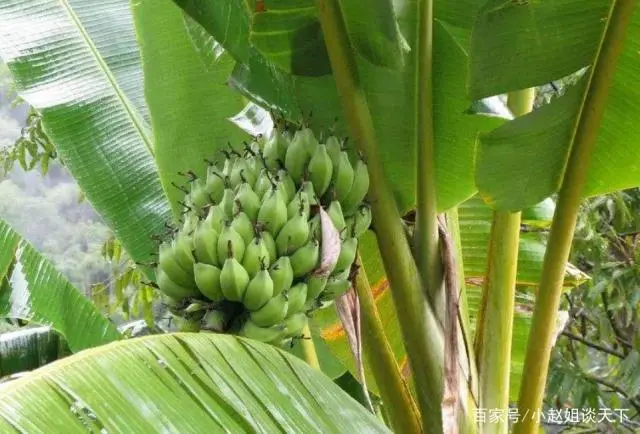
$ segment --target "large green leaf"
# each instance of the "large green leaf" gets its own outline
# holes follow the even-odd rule
[[[0,220],[0,316],[26,320],[52,327],[65,337],[72,351],[77,351],[117,340],[120,336],[113,324],[103,316],[88,299],[75,288],[44,258],[29,244],[10,228],[4,221]]]
[[[185,24],[182,11],[170,0],[146,0],[133,3],[133,10],[144,67],[145,92],[151,114],[155,145],[156,159],[163,184],[176,212],[180,210],[177,202],[185,195],[171,184],[182,184],[187,180],[177,173],[191,170],[204,177],[206,167],[205,158],[214,159],[216,152],[229,142],[238,147],[245,135],[227,119],[242,109],[243,105],[240,95],[231,91],[225,84],[234,64],[229,54],[221,53],[212,59],[209,50],[216,50],[207,40],[192,40],[195,23],[190,23],[192,33]]]
[[[0,2],[0,56],[7,64],[13,76],[18,94],[42,114],[42,123],[65,163],[93,205],[111,227],[135,261],[147,261],[155,246],[150,237],[159,231],[171,213],[156,170],[140,79],[140,61],[131,19],[128,0],[111,0],[97,3],[90,0],[28,0]]]
[[[0,334],[0,377],[10,375],[35,369],[59,359],[69,354],[69,350],[65,342],[61,339],[59,335],[49,327],[44,326],[42,327],[26,327],[19,330],[4,333]]]
[[[250,37],[250,41],[255,48],[275,65],[282,69],[295,75],[314,76],[319,76],[332,73],[322,33],[313,2],[302,2],[298,0],[266,2],[266,10],[254,13]]]
[[[610,0],[590,0],[585,2],[569,1],[560,3],[548,1],[529,2],[525,4],[492,1],[484,8],[474,29],[471,56],[472,72],[470,88],[474,97],[532,86],[555,79],[593,63],[609,8]],[[585,76],[581,83],[539,110],[511,122],[481,138],[479,148],[477,182],[483,197],[497,208],[513,210],[524,208],[556,192],[563,177],[565,163],[572,145],[577,125],[583,121],[585,113],[581,110],[584,93],[590,90]],[[640,8],[636,7],[626,38],[624,48],[613,75],[607,105],[597,138],[596,146],[584,192],[587,197],[640,185],[640,166],[636,163],[640,141],[640,133],[634,124],[640,115],[640,87],[636,86],[640,69],[638,55],[640,48]],[[497,57],[496,52],[506,53]]]
[[[437,23],[434,36],[434,103],[436,107],[434,122],[438,207],[443,210],[452,207],[475,193],[473,174],[473,157],[476,137],[479,132],[489,130],[501,123],[499,119],[465,114],[471,103],[465,92],[467,62],[466,53],[444,25]],[[385,167],[401,209],[406,210],[413,206],[415,197],[416,148],[417,144],[416,124],[417,98],[415,83],[415,51],[405,55],[405,67],[398,70],[378,67],[359,57],[358,65],[363,87],[366,91]],[[307,114],[313,111],[312,126],[322,130],[334,125],[333,119],[341,114],[334,81],[331,77],[295,77],[278,70],[270,61],[249,46],[246,57],[235,57],[240,63],[234,72],[232,84],[256,102],[298,120],[301,113]],[[236,8],[230,20],[225,22],[220,15],[223,11],[213,0],[175,0],[216,38],[222,37],[227,24],[248,24],[248,20],[238,20]],[[397,4],[396,12],[403,35],[410,45],[415,38],[417,6],[415,2]],[[292,9],[311,7],[314,3],[307,1],[295,5]],[[336,126],[336,132],[342,135],[345,131],[344,124],[340,122]],[[274,22],[272,31],[282,31],[282,22]],[[459,8],[452,8],[452,16],[462,16]],[[232,47],[240,44],[241,37],[233,39]],[[263,31],[267,31],[269,23],[261,23]]]
[[[376,418],[319,372],[312,369],[302,361],[271,346],[230,336],[210,334],[175,334],[132,339],[90,350],[49,365],[0,388],[0,431],[45,432],[83,432],[90,431],[121,432],[310,432],[390,432]]]

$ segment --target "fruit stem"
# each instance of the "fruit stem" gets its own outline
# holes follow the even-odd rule
[[[572,145],[559,194],[544,259],[542,273],[534,310],[523,371],[527,374],[522,379],[518,406],[520,418],[514,427],[514,434],[532,434],[538,432],[539,417],[542,405],[557,317],[557,313],[562,291],[564,274],[570,251],[583,189],[608,99],[618,60],[621,54],[631,21],[635,14],[636,0],[618,0],[613,2],[606,21],[604,34],[599,46],[573,136]],[[530,417],[521,417],[526,414]]]
[[[364,267],[363,267],[359,252],[356,259],[358,270],[355,282],[355,289],[358,295],[361,311],[361,328],[364,352],[388,414],[393,431],[400,433],[418,433],[422,431],[420,413],[414,400],[408,385],[404,379],[384,330]]]
[[[379,154],[376,136],[365,93],[361,86],[353,49],[350,43],[338,0],[316,0],[319,18],[343,110],[352,136],[366,158],[370,181],[369,199],[372,205],[372,213],[375,226],[379,228],[377,234],[380,251],[390,284],[409,360],[413,370],[413,378],[421,412],[424,431],[437,434],[442,432],[442,417],[441,406],[443,387],[444,343],[442,328],[425,296],[420,275],[413,257],[392,190],[389,185],[382,160]]]
[[[315,347],[309,325],[308,320],[307,323],[304,327],[302,331],[301,346],[304,360],[314,369],[321,370],[319,360],[316,352]]]

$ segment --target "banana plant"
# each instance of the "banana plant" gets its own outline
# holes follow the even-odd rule
[[[567,263],[578,205],[583,197],[640,185],[640,174],[634,160],[639,136],[631,126],[640,111],[640,96],[634,79],[640,48],[640,13],[634,0],[590,0],[582,3],[418,0],[413,2],[316,0],[312,1],[116,0],[98,5],[89,0],[0,2],[0,57],[7,63],[20,96],[40,113],[44,130],[91,203],[111,227],[131,258],[143,265],[159,250],[153,238],[181,218],[184,174],[200,179],[207,175],[207,158],[249,138],[241,128],[258,132],[268,110],[289,124],[302,124],[316,135],[347,137],[366,163],[373,225],[359,243],[358,275],[352,280],[360,301],[364,370],[350,356],[349,329],[330,308],[319,311],[310,324],[338,360],[381,396],[388,423],[395,432],[508,432],[507,418],[496,424],[473,419],[477,409],[498,409],[507,414],[510,402],[518,403],[520,418],[514,422],[515,432],[535,433],[540,420],[523,416],[540,413],[550,353],[558,327],[557,312],[563,288],[577,285],[587,278]],[[311,370],[282,351],[250,340],[215,334],[171,334],[110,343],[121,338],[116,329],[17,234],[2,222],[0,229],[1,308],[4,316],[50,325],[64,336],[75,355],[45,367],[0,389],[4,403],[0,421],[13,429],[40,430],[54,423],[111,430],[203,429],[268,430],[386,431],[386,426],[336,388],[323,373]],[[563,95],[533,111],[534,87],[579,71],[581,79]],[[318,358],[311,340],[302,340],[303,357],[314,367],[327,368]],[[43,398],[52,411],[33,413],[28,403]],[[160,278],[153,267],[143,267],[150,282]],[[519,284],[536,288],[533,294],[516,290]],[[283,390],[296,399],[278,402]]]

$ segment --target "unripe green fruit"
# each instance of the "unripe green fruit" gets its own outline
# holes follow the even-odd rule
[[[349,215],[355,212],[359,204],[364,200],[369,188],[369,176],[366,164],[361,160],[357,160],[354,170],[354,180],[348,194],[341,202],[345,215]]]
[[[203,263],[194,264],[195,283],[202,294],[213,302],[218,302],[223,300],[224,296],[222,292],[220,279],[221,271],[218,267]]]
[[[175,325],[179,331],[184,332],[192,332],[196,333],[200,331],[201,328],[200,321],[195,319],[189,319],[178,316],[173,316],[172,320],[173,320]]]
[[[303,310],[305,304],[307,299],[307,284],[303,282],[299,282],[290,288],[287,293],[288,301],[288,311],[287,315],[291,315],[299,312]]]
[[[277,257],[276,246],[275,241],[273,237],[270,232],[266,231],[261,231],[259,235],[264,241],[266,247],[269,254],[270,261],[273,262]]]
[[[263,168],[260,173],[254,186],[254,191],[258,197],[262,200],[264,196],[272,187],[272,183],[268,171]]]
[[[224,181],[223,175],[219,172],[215,166],[209,166],[207,170],[207,176],[205,185],[205,189],[208,193],[210,198],[214,203],[218,203],[221,201],[225,186]]]
[[[325,145],[319,145],[310,160],[308,168],[309,178],[313,185],[315,191],[318,196],[322,196],[327,189],[331,181],[332,177],[333,164],[332,164],[331,159],[328,154]]]
[[[342,150],[337,167],[334,167],[331,185],[333,189],[335,199],[341,202],[345,200],[354,182],[354,171],[349,159],[348,154]]]
[[[215,309],[207,312],[201,321],[201,329],[206,330],[213,331],[219,333],[224,332],[226,325],[228,321],[228,315],[224,311]]]
[[[233,219],[231,223],[231,227],[239,234],[240,234],[245,244],[248,244],[254,237],[254,230],[253,225],[247,214],[243,212],[239,212]]]
[[[330,277],[324,290],[320,297],[321,301],[333,300],[345,294],[349,290],[351,286],[351,282],[347,279],[341,278],[334,276],[335,277]]]
[[[359,238],[368,230],[370,226],[372,221],[372,217],[371,210],[370,206],[366,204],[362,204],[355,213],[353,217],[353,223],[351,236]]]
[[[318,276],[313,274],[308,277],[306,281],[307,285],[307,292],[306,303],[314,301],[322,292],[325,289],[328,277]]]
[[[202,179],[194,179],[191,183],[191,188],[188,202],[194,207],[198,210],[207,205],[210,201],[210,197],[208,191],[206,190],[205,183]]]
[[[295,182],[299,183],[302,179],[308,164],[315,149],[318,145],[313,133],[310,129],[306,128],[296,133],[287,150],[285,158],[285,167]]]
[[[286,326],[283,324],[267,327],[261,327],[257,325],[251,320],[247,320],[243,325],[239,332],[239,335],[247,338],[256,340],[267,343],[278,341],[282,338],[285,333]]]
[[[288,144],[287,138],[276,128],[274,128],[271,134],[264,144],[263,155],[267,168],[272,171],[276,171],[280,167],[280,163],[284,164],[284,160]]]
[[[349,269],[354,261],[357,252],[358,242],[357,238],[349,238],[341,244],[340,254],[339,254],[335,269],[338,272]]]
[[[309,220],[309,239],[320,239],[321,237],[321,227],[320,214],[318,213]]]
[[[287,208],[280,192],[275,189],[273,189],[266,193],[259,211],[258,213],[257,222],[263,225],[273,234],[277,235],[280,230],[287,220]]]
[[[218,232],[209,225],[205,223],[201,223],[196,230],[194,237],[195,256],[197,261],[212,265],[218,265],[219,263],[217,253],[217,244],[219,236]]]
[[[191,236],[186,235],[183,233],[179,233],[173,242],[172,247],[173,251],[173,255],[177,263],[185,270],[192,269],[195,259],[193,256],[192,251],[194,250],[193,239]]]
[[[250,167],[246,158],[236,158],[233,168],[230,174],[230,182],[232,186],[236,186],[242,184],[240,183],[247,182],[252,188],[255,184],[257,176]]]
[[[307,218],[304,214],[300,213],[287,222],[280,231],[276,239],[276,248],[279,256],[284,256],[296,251],[307,242],[309,235],[309,226]]]
[[[304,328],[307,324],[308,320],[307,316],[303,313],[297,313],[292,315],[285,319],[284,323],[285,327],[285,336],[292,337],[301,336],[302,332]]]
[[[295,193],[293,198],[287,207],[287,217],[289,220],[302,213],[307,219],[310,212],[310,200],[306,191],[299,191]]]
[[[262,269],[255,275],[249,283],[244,295],[243,303],[246,308],[251,311],[256,311],[262,307],[272,298],[273,292],[273,282],[267,270],[266,269]]]
[[[225,298],[231,301],[235,301],[239,302],[243,300],[244,295],[250,279],[248,274],[242,265],[233,257],[228,257],[225,261],[222,270],[221,269],[220,281],[222,292]]]
[[[226,223],[221,232],[218,238],[217,249],[219,264],[223,264],[229,255],[229,245],[231,245],[231,250],[233,257],[240,261],[243,259],[245,248],[245,243],[241,235],[236,230],[232,228],[230,224]]]
[[[319,244],[317,240],[312,240],[304,246],[297,250],[294,254],[290,256],[291,265],[294,273],[294,278],[301,278],[315,269],[319,261]]]
[[[253,190],[248,183],[242,183],[239,187],[234,199],[234,204],[233,213],[237,214],[242,211],[248,216],[251,221],[255,221],[261,204],[260,198],[258,196]]]
[[[167,243],[160,244],[159,255],[159,268],[174,282],[181,286],[190,287],[194,285],[195,283],[193,275],[193,270],[186,270],[180,266],[180,264],[175,260],[173,247]]]
[[[279,170],[277,174],[277,187],[281,192],[286,203],[290,202],[293,198],[296,192],[296,188],[295,184],[293,180],[286,170]]]
[[[339,162],[342,150],[342,146],[339,140],[334,136],[329,136],[326,140],[325,144],[327,151],[332,163],[334,170],[336,169]]]
[[[199,297],[201,294],[196,288],[192,287],[185,287],[178,284],[171,280],[161,269],[156,269],[156,281],[159,288],[162,292],[173,298],[178,299],[182,299],[190,297]]]
[[[282,293],[271,298],[266,304],[256,311],[250,313],[250,320],[257,325],[265,327],[276,324],[282,321],[286,318],[288,309],[288,302],[286,294]]]
[[[339,201],[335,200],[330,203],[330,204],[326,211],[335,227],[338,232],[341,233],[343,232],[346,226],[341,206]]]
[[[226,217],[221,207],[216,205],[210,207],[206,218],[205,223],[213,229],[220,233],[223,227]]]
[[[263,266],[268,267],[270,263],[270,255],[263,237],[255,237],[246,247],[243,259],[242,264],[250,277],[254,277]]]
[[[226,188],[223,193],[223,196],[220,203],[218,205],[222,210],[226,219],[230,219],[233,217],[234,195],[232,188]]]
[[[270,268],[269,272],[274,284],[274,296],[279,294],[284,291],[288,290],[293,285],[293,270],[291,266],[290,259],[288,256],[281,256]]]
[[[301,185],[300,190],[306,193],[308,200],[309,204],[312,205],[318,205],[319,201],[314,188],[313,184],[309,181],[304,181]]]

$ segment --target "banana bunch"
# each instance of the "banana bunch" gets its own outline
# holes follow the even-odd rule
[[[369,185],[368,169],[362,159],[350,157],[339,140],[333,135],[320,144],[311,129],[302,127],[294,133],[276,128],[268,138],[254,141],[241,151],[230,148],[222,152],[224,159],[217,164],[210,162],[204,179],[189,171],[189,187],[178,187],[185,192],[183,221],[179,227],[171,227],[169,235],[159,246],[156,282],[179,328],[184,331],[211,331],[237,334],[273,344],[283,344],[300,335],[311,312],[327,305],[350,289],[350,275],[360,237],[371,225],[371,209],[364,201]],[[340,250],[333,270],[320,269],[323,240],[319,208],[325,210],[340,236]]]

